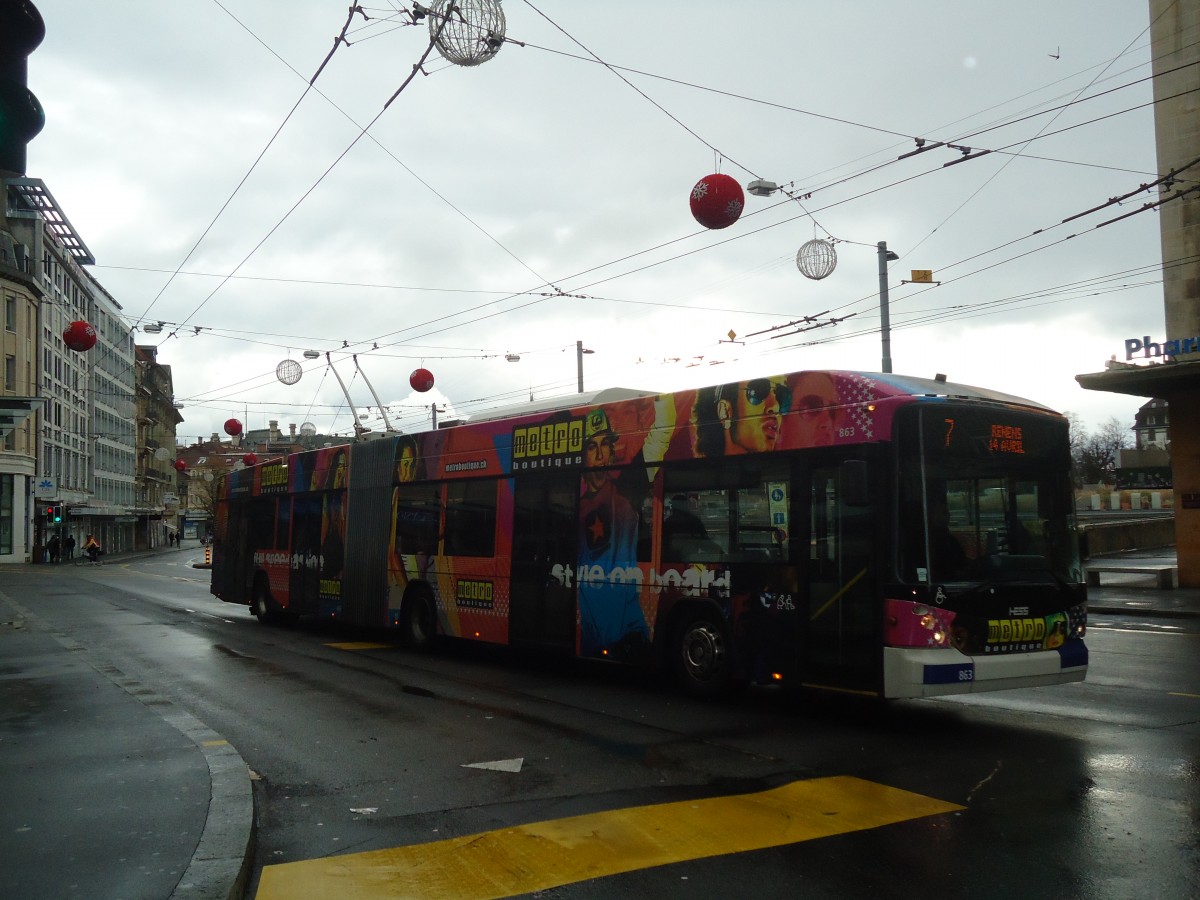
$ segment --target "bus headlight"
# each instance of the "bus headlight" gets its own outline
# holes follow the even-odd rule
[[[956,613],[917,602],[887,599],[885,610],[885,641],[889,646],[902,647],[952,647],[952,625]]]
[[[1067,610],[1067,637],[1081,639],[1085,636],[1087,628],[1087,604],[1083,603],[1072,607]]]

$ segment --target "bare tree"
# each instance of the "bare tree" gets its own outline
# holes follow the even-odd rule
[[[1119,451],[1129,446],[1128,428],[1124,426],[1113,416],[1108,421],[1101,425],[1098,431],[1091,434],[1081,430],[1076,461],[1078,479],[1085,484],[1114,483]],[[1074,430],[1072,436],[1072,453],[1076,452]]]
[[[1082,421],[1081,417],[1076,413],[1068,411],[1063,415],[1068,420],[1070,453],[1073,465],[1073,475],[1075,487],[1081,487],[1085,480],[1082,476],[1082,450],[1084,443],[1088,438],[1088,432]]]

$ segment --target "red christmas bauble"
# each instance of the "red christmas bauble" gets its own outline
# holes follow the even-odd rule
[[[177,459],[174,463],[173,466],[178,472],[182,472],[187,468],[187,464],[185,460],[181,459]]]
[[[693,187],[690,198],[690,207],[693,216],[699,224],[710,229],[719,229],[727,227],[737,221],[741,214],[744,206],[744,195],[742,187],[735,179],[728,175],[717,173],[704,177]]]
[[[258,460],[257,456],[254,452],[245,453],[242,458],[243,463],[248,466],[252,466],[256,464]]]
[[[224,429],[226,433],[231,436],[236,436],[242,433],[242,423],[235,418],[230,418],[224,422]]]
[[[410,385],[416,392],[428,392],[434,385],[434,376],[428,369],[422,368],[417,368],[410,374]]]
[[[77,320],[70,323],[63,333],[64,342],[73,351],[84,352],[92,348],[97,343],[97,334],[93,326],[82,320]]]

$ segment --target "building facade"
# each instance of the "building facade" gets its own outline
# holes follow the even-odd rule
[[[0,561],[47,561],[47,549],[55,538],[60,545],[70,536],[80,546],[88,533],[95,534],[108,551],[132,550],[137,519],[134,513],[136,438],[132,330],[123,322],[120,305],[84,267],[95,260],[41,180],[15,175],[3,178],[3,217],[0,221],[0,287],[5,301],[5,376],[3,410],[24,404],[29,408],[23,420],[6,427],[0,460]],[[98,337],[95,346],[85,351],[72,350],[64,341],[63,332],[75,320],[91,323]]]
[[[33,545],[33,534],[35,479],[38,472],[37,413],[44,401],[38,394],[38,312],[40,293],[27,247],[11,235],[6,220],[0,223],[0,300],[3,304],[3,329],[0,333],[0,353],[3,363],[0,379],[0,562],[18,562],[27,559]]]
[[[1153,399],[1142,405],[1136,414],[1133,429],[1135,437],[1135,448],[1118,450],[1117,486],[1124,488],[1170,488],[1172,483],[1169,430],[1170,422],[1168,402],[1160,399]]]
[[[1151,38],[1156,148],[1159,178],[1158,215],[1163,273],[1166,340],[1179,348],[1195,348],[1200,341],[1200,188],[1197,184],[1197,149],[1200,145],[1200,95],[1194,89],[1200,54],[1200,1],[1148,0]],[[1200,417],[1183,414],[1200,404],[1200,352],[1191,349],[1158,365],[1109,367],[1108,371],[1075,376],[1083,388],[1165,400],[1177,413],[1169,425],[1179,586],[1200,588]]]
[[[176,489],[177,473],[173,465],[176,459],[176,428],[183,420],[175,403],[171,367],[158,362],[156,346],[136,345],[135,350],[135,366],[137,449],[134,508],[138,520],[133,542],[137,549],[151,549],[167,545],[169,534],[178,533],[179,496]]]

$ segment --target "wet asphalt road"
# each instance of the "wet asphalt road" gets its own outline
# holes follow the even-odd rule
[[[710,855],[553,888],[539,896],[838,897],[1188,897],[1200,895],[1195,823],[1200,820],[1200,640],[1196,620],[1094,615],[1089,680],[1082,684],[950,700],[877,705],[846,698],[805,698],[797,704],[767,692],[752,692],[729,704],[704,704],[681,698],[664,684],[645,684],[619,674],[456,649],[416,657],[370,635],[309,628],[273,630],[206,595],[205,574],[158,559],[97,572],[56,572],[56,590],[7,578],[2,589],[62,633],[101,653],[230,742],[253,773],[258,835],[246,897],[260,892],[262,867],[398,847],[574,815],[738,795],[799,781],[846,776],[963,807],[959,810],[770,848],[742,851],[735,832]],[[520,759],[517,771],[476,766]]]

